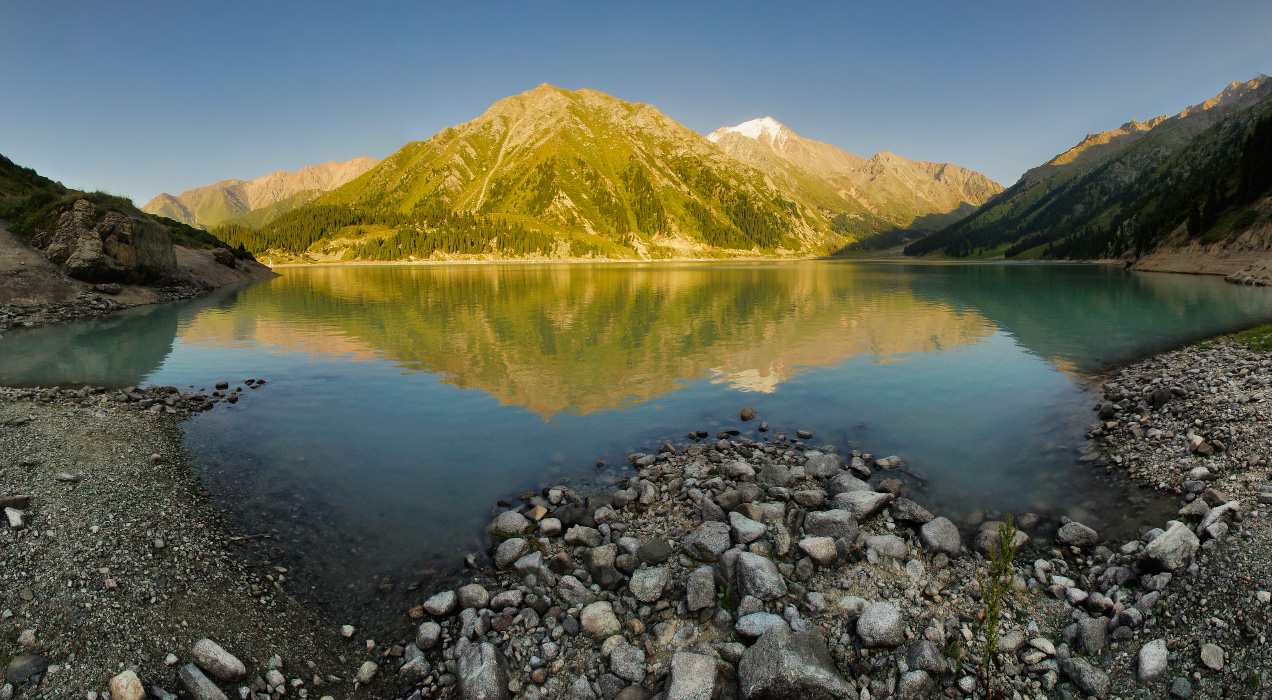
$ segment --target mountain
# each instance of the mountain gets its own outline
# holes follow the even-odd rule
[[[176,220],[194,226],[208,228],[240,217],[251,225],[262,225],[283,213],[315,199],[323,193],[336,189],[375,166],[380,161],[367,157],[360,157],[351,160],[310,166],[293,173],[278,171],[250,181],[231,179],[185,191],[176,196],[165,193],[158,195],[142,207],[143,211]]]
[[[426,141],[409,143],[364,174],[336,190],[261,226],[228,225],[217,234],[277,260],[563,259],[568,258],[644,259],[822,255],[903,225],[875,214],[857,198],[841,196],[823,178],[795,167],[769,171],[743,162],[715,143],[645,104],[630,103],[589,89],[572,91],[546,85],[498,101],[476,119],[444,130]],[[810,155],[807,166],[835,170],[837,159],[853,156],[825,151],[826,165]],[[870,226],[843,225],[854,217]]]
[[[736,159],[758,169],[801,193],[804,198],[842,216],[840,222],[854,219],[858,228],[880,232],[897,229],[920,231],[936,230],[965,216],[1004,188],[979,173],[947,163],[932,163],[907,159],[884,150],[867,159],[849,153],[831,145],[802,137],[769,116],[714,131],[706,137]]]
[[[1268,208],[1257,203],[1268,190],[1261,184],[1272,171],[1272,156],[1256,137],[1272,114],[1272,80],[1265,74],[1247,82],[1233,82],[1218,95],[1171,116],[1128,122],[1118,129],[1089,135],[1068,151],[1025,173],[1017,183],[992,199],[967,218],[906,247],[906,254],[990,257],[1090,259],[1136,257],[1167,248],[1216,244],[1223,246],[1266,221]]]

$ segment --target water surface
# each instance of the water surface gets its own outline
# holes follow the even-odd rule
[[[697,429],[752,428],[737,421],[737,410],[749,404],[778,430],[815,430],[814,444],[903,456],[916,500],[958,519],[983,511],[1071,515],[1100,528],[1128,528],[1153,501],[1078,460],[1094,399],[1082,380],[1093,371],[1164,348],[1272,319],[1272,291],[1235,286],[1214,278],[1133,272],[1093,265],[954,265],[819,262],[791,264],[376,266],[285,269],[281,278],[182,304],[136,309],[113,318],[10,333],[0,341],[0,384],[124,386],[148,382],[206,389],[219,379],[268,378],[269,385],[188,422],[185,435],[210,488],[244,533],[276,530],[274,555],[285,558],[319,588],[364,591],[446,570],[475,547],[494,501],[550,483],[587,477],[614,480],[624,475],[623,456]]]

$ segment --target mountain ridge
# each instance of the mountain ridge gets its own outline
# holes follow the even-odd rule
[[[142,211],[167,217],[187,224],[204,228],[212,227],[299,196],[299,204],[307,203],[323,192],[333,190],[353,179],[378,163],[376,159],[364,156],[341,162],[331,161],[306,167],[294,172],[278,170],[252,180],[230,179],[187,190],[178,195],[161,193],[141,207]]]
[[[224,232],[226,239],[285,260],[511,258],[549,259],[578,258],[644,259],[755,256],[788,257],[825,255],[884,232],[894,231],[934,211],[930,203],[908,218],[884,206],[891,219],[878,215],[874,203],[853,195],[854,182],[832,183],[782,161],[761,162],[762,169],[738,159],[717,144],[646,104],[627,102],[592,89],[568,90],[546,84],[497,101],[474,120],[444,129],[427,140],[408,143],[362,175],[259,228],[239,227]],[[836,150],[833,159],[857,168],[877,167],[890,174],[902,163],[885,155],[873,162]],[[922,178],[932,183],[957,180],[953,166],[937,166]],[[937,214],[944,216],[964,205],[961,199]],[[806,141],[792,132],[783,138]]]

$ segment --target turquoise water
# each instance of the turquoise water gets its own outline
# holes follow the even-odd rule
[[[479,532],[496,500],[563,480],[615,481],[625,475],[623,457],[694,430],[755,429],[736,420],[739,408],[751,405],[777,430],[813,429],[813,444],[902,456],[908,465],[907,486],[916,500],[958,519],[1030,510],[1052,520],[1068,514],[1100,528],[1129,529],[1156,502],[1078,461],[1095,400],[1084,380],[1107,366],[1195,339],[1272,320],[1272,291],[1229,285],[1215,278],[1135,273],[1094,265],[954,265],[812,262],[791,264],[570,265],[295,268],[273,280],[183,304],[132,310],[110,319],[12,332],[0,340],[0,384],[129,386],[146,382],[209,389],[215,381],[267,377],[268,385],[186,423],[186,438],[213,495],[229,507],[234,527],[246,534],[276,530],[268,554],[308,573],[316,587],[376,590],[384,579],[399,584],[453,568],[461,555],[480,546]]]

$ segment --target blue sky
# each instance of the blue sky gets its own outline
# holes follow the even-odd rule
[[[546,82],[566,88],[590,87],[630,101],[646,102],[699,132],[769,114],[799,133],[866,156],[884,148],[915,159],[952,162],[984,172],[1004,185],[1092,132],[1178,110],[1218,93],[1228,82],[1272,71],[1272,2],[1081,2],[687,3],[294,3],[259,0],[249,3],[66,3],[0,2],[0,153],[71,186],[128,195],[140,204],[158,193],[362,155],[384,157],[404,144],[479,115],[491,102]]]

